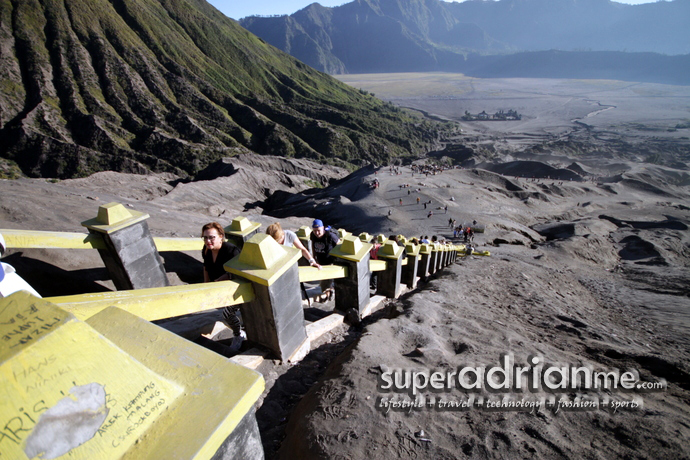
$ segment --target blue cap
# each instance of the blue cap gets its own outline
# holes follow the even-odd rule
[[[319,219],[315,219],[313,222],[312,227],[315,228],[322,227],[324,226],[323,222]]]

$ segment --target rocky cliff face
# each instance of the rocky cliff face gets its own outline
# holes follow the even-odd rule
[[[262,41],[201,0],[0,0],[0,157],[13,161],[28,175],[40,177],[76,177],[102,170],[130,172],[166,171],[184,175],[193,174],[221,158],[245,152],[315,159],[345,166],[425,153],[435,141],[439,128],[428,123],[423,124],[382,101],[348,87],[308,67]]]

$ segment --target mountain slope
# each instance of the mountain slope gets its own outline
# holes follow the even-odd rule
[[[311,69],[251,34],[202,0],[0,0],[0,156],[17,162],[26,175],[50,177],[74,177],[100,170],[143,172],[150,170],[192,174],[224,156],[248,151],[356,164],[427,152],[438,135],[438,127],[411,118],[395,108]]]
[[[571,50],[650,52],[673,55],[690,53],[690,32],[687,27],[687,20],[690,16],[690,0],[663,1],[638,5],[629,5],[607,0],[502,0],[495,2],[473,1],[445,3],[452,15],[474,24],[496,39],[507,42],[521,50],[530,51],[558,49],[566,51]]]
[[[325,8],[315,3],[289,16],[243,18],[240,23],[247,29],[313,67],[331,74],[381,72],[434,71],[438,70],[467,73],[473,75],[486,74],[488,68],[495,68],[496,57],[510,53],[558,50],[562,52],[605,51],[640,53],[632,56],[637,62],[620,69],[621,79],[627,79],[626,75],[643,74],[644,81],[669,82],[688,81],[680,74],[664,75],[664,68],[646,59],[649,53],[670,54],[671,66],[685,65],[690,48],[690,30],[684,25],[690,15],[690,0],[677,0],[637,6],[626,5],[606,0],[517,0],[448,2],[436,0],[355,0],[339,7]],[[577,54],[564,54],[569,66],[577,68],[587,63]],[[533,67],[534,76],[547,76],[554,73],[546,62],[546,68]],[[596,68],[590,78],[611,71]],[[510,59],[500,65],[509,71]],[[606,61],[606,55],[588,59]],[[632,61],[619,55],[618,61]]]
[[[315,3],[289,16],[269,17],[252,16],[241,20],[242,26],[276,46],[315,68],[333,74],[344,73],[427,70],[439,70],[445,66],[446,61],[456,59],[465,51],[504,52],[510,48],[491,39],[477,26],[461,22],[448,11],[445,3],[437,0],[356,0],[339,7],[327,8]]]

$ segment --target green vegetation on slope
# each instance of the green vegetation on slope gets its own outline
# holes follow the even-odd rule
[[[193,174],[221,157],[247,151],[328,161],[347,166],[420,155],[433,148],[443,126],[421,121],[371,96],[362,93],[316,71],[264,42],[201,0],[0,0],[0,49],[10,51],[0,55],[0,156],[15,161],[28,176],[74,177],[100,170],[143,172],[150,170]]]

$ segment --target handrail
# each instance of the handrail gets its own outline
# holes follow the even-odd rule
[[[44,299],[72,313],[79,319],[86,319],[110,306],[115,306],[149,321],[173,317],[228,306],[241,304],[253,300],[255,295],[251,282],[242,280],[232,280],[211,283],[195,284],[123,291],[114,291],[66,296],[51,297]]]
[[[153,237],[154,242],[158,251],[160,252],[173,251],[197,251],[201,252],[203,245],[202,241],[198,238],[185,238],[163,237]]]
[[[107,249],[100,235],[82,233],[41,231],[10,229],[0,229],[0,233],[5,239],[7,248],[18,249],[22,248],[29,249],[37,248],[58,249]],[[153,237],[158,252],[173,251],[189,251],[200,250],[204,246],[198,238]],[[373,271],[384,271],[386,266],[380,266],[380,261],[373,260],[369,262]],[[452,249],[458,252],[465,251],[464,246],[453,245]],[[406,262],[402,262],[404,266]]]
[[[332,279],[344,278],[348,276],[347,267],[334,265],[323,265],[320,270],[314,267],[309,267],[303,266],[299,267],[299,278],[300,282],[308,282]]]
[[[40,231],[9,229],[0,229],[8,248],[26,248],[77,249],[107,249],[101,235],[81,233]],[[199,239],[194,238],[153,237],[158,252],[171,251],[186,251],[201,250],[203,244]]]
[[[0,232],[3,236],[6,242],[7,248],[44,248],[67,249],[106,249],[105,243],[99,235],[82,233],[55,232],[8,229],[1,229]]]
[[[382,260],[370,260],[369,264],[370,266],[370,270],[371,272],[384,271],[386,270],[386,261]]]

